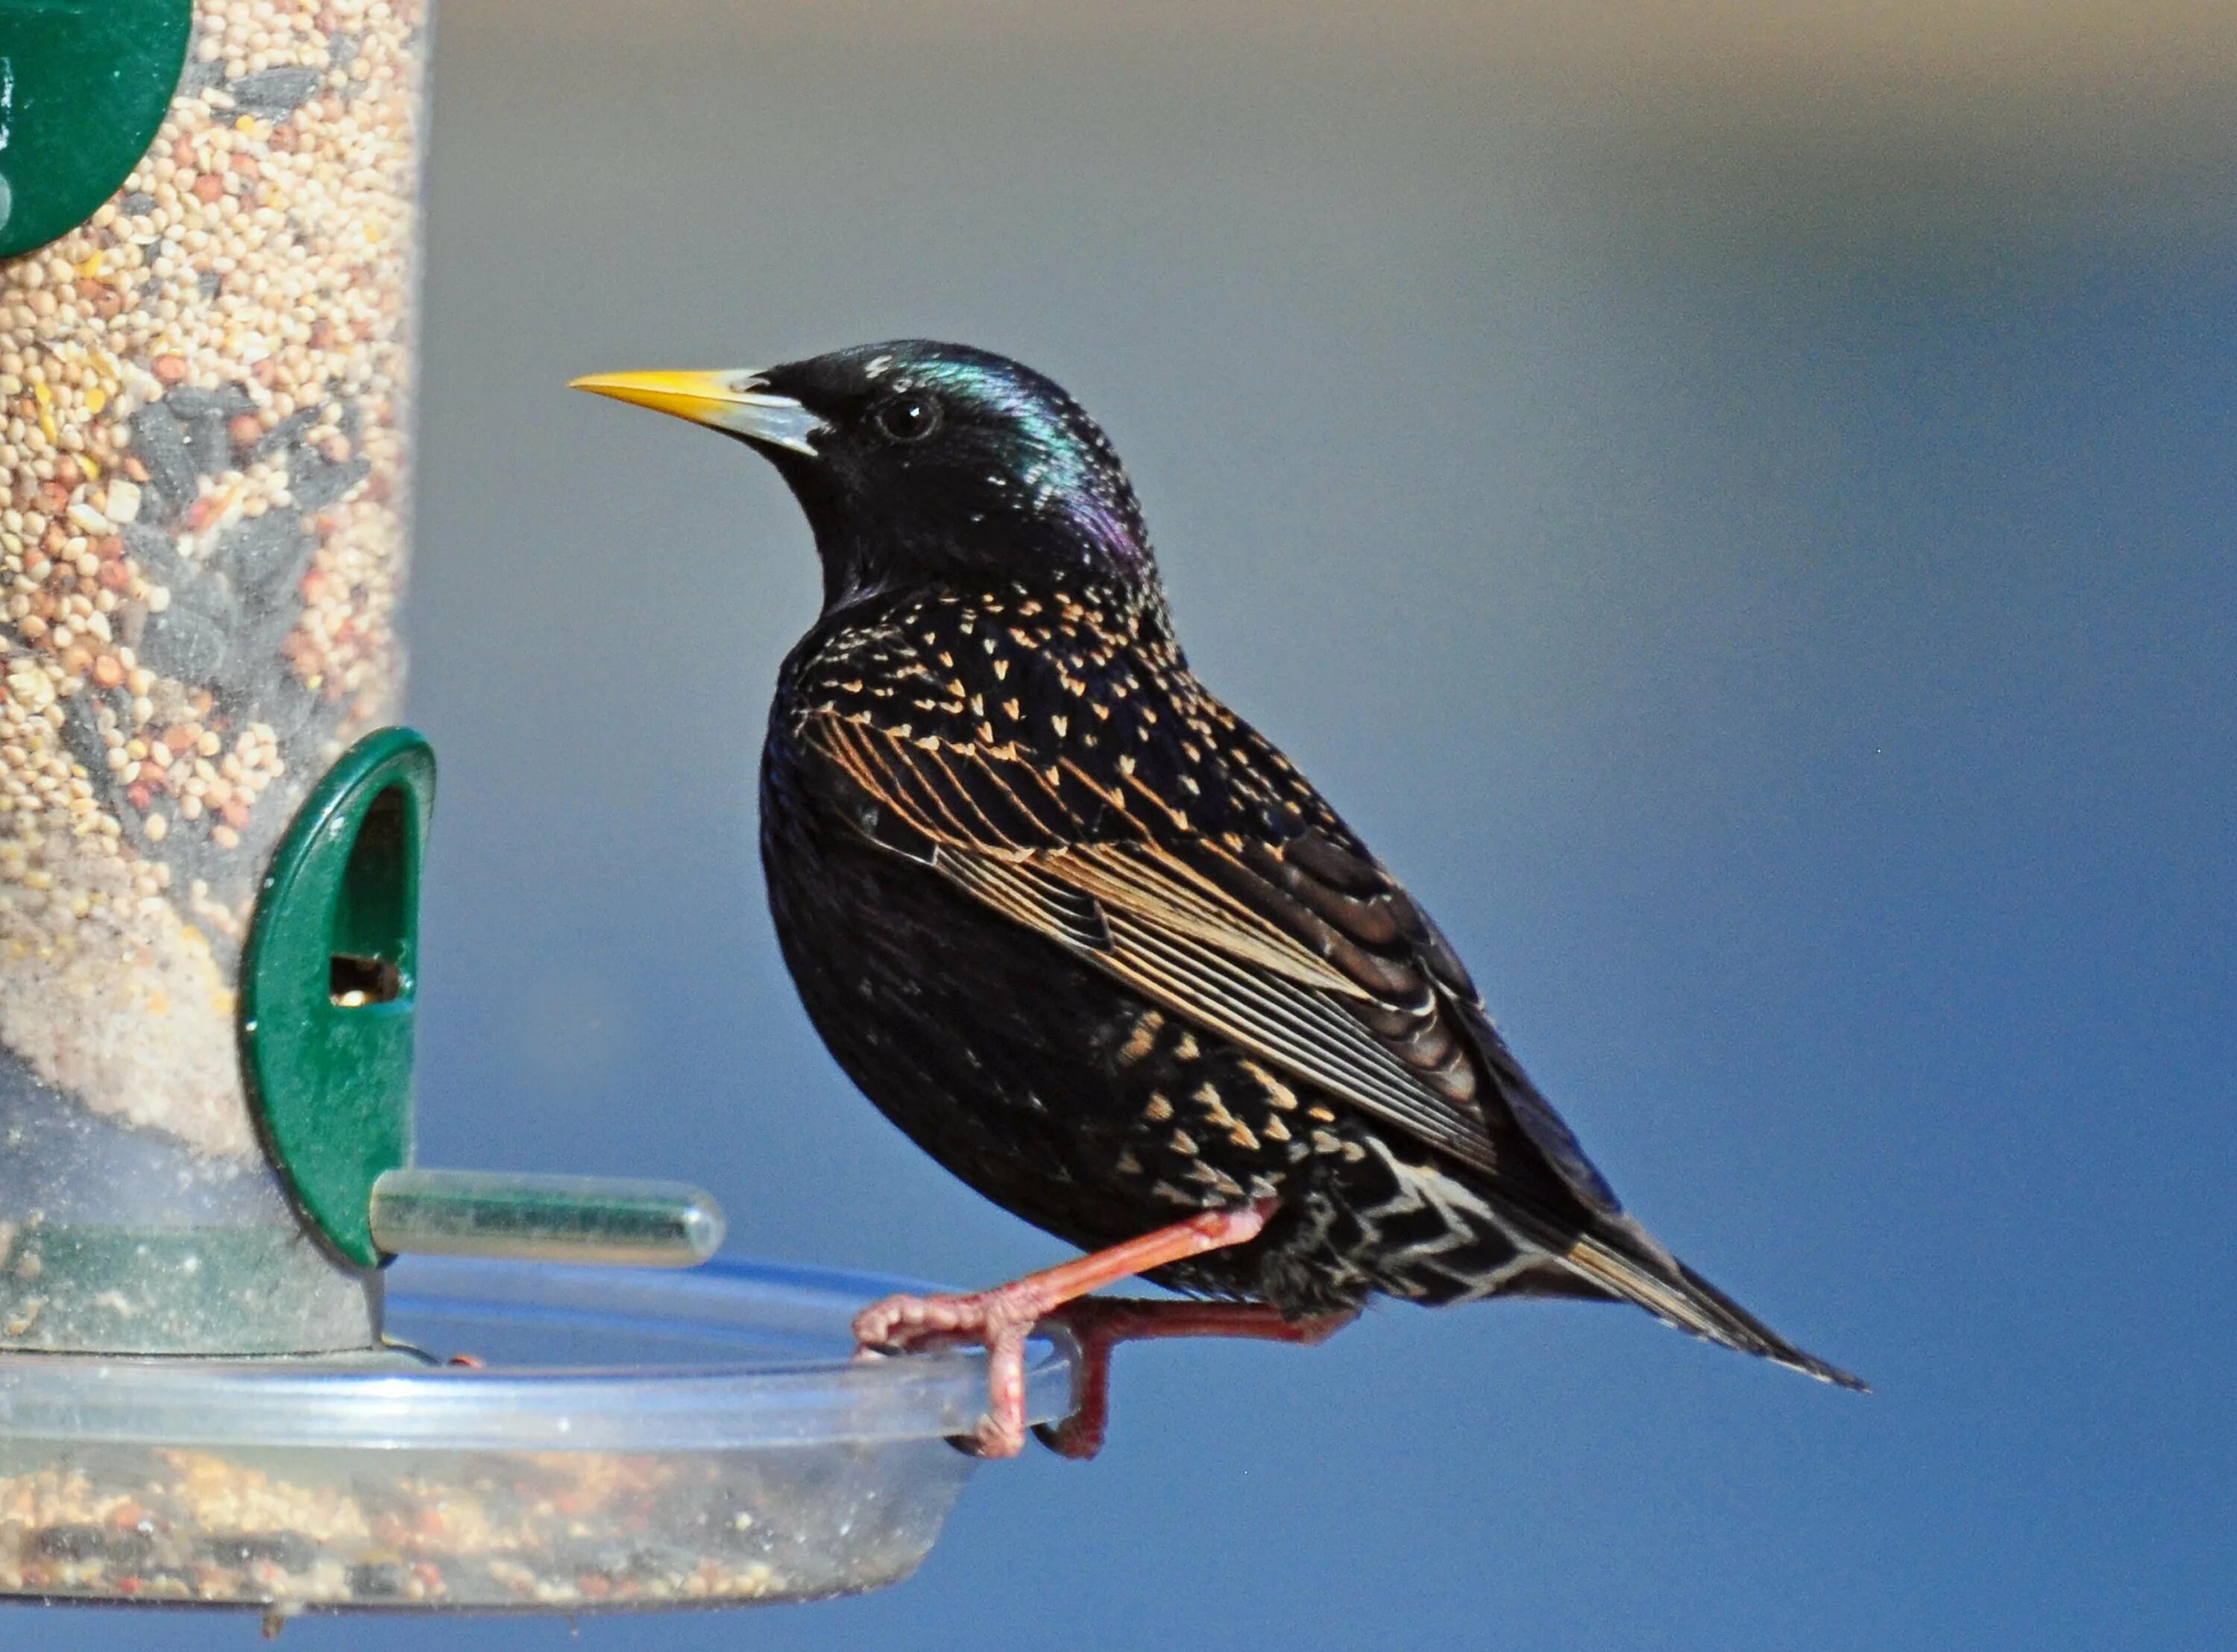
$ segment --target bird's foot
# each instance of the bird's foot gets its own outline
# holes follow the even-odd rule
[[[859,1348],[866,1354],[901,1353],[973,1343],[984,1346],[987,1353],[988,1405],[967,1443],[979,1456],[994,1458],[1016,1456],[1026,1438],[1024,1346],[1040,1315],[1033,1293],[1020,1289],[1031,1280],[1023,1280],[972,1294],[894,1295],[872,1305],[857,1314],[852,1325]]]
[[[1026,1433],[1024,1346],[1036,1323],[1105,1284],[1212,1250],[1244,1244],[1257,1236],[1277,1205],[1269,1199],[1237,1209],[1208,1212],[1099,1252],[983,1292],[967,1294],[894,1295],[864,1308],[852,1322],[858,1347],[866,1353],[901,1353],[970,1343],[983,1344],[988,1353],[988,1407],[971,1437],[980,1456],[1012,1457],[1021,1451]]]
[[[1125,1341],[1187,1337],[1225,1337],[1312,1346],[1324,1340],[1358,1318],[1357,1308],[1296,1320],[1288,1320],[1266,1305],[1093,1297],[1077,1300],[1049,1317],[1070,1329],[1079,1350],[1072,1412],[1058,1424],[1035,1425],[1034,1435],[1054,1452],[1076,1460],[1092,1459],[1100,1450],[1107,1435],[1111,1359],[1117,1346]]]

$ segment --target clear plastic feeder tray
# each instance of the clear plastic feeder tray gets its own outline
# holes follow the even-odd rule
[[[638,1273],[483,1260],[402,1258],[390,1272],[389,1334],[411,1346],[343,1362],[0,1353],[0,1592],[30,1597],[242,1604],[279,1612],[326,1609],[587,1610],[789,1601],[871,1589],[908,1576],[929,1550],[975,1464],[947,1441],[969,1431],[985,1406],[985,1359],[973,1351],[861,1362],[851,1358],[850,1315],[894,1282],[855,1275],[720,1262],[689,1274]],[[1053,1421],[1071,1407],[1072,1355],[1046,1342],[1030,1351],[1028,1416]]]

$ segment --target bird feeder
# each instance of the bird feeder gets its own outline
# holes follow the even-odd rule
[[[802,1597],[870,1587],[905,1576],[927,1550],[971,1466],[945,1439],[971,1430],[985,1378],[975,1355],[853,1363],[847,1317],[888,1282],[723,1266],[686,1273],[600,1270],[589,1263],[690,1266],[713,1254],[722,1218],[708,1195],[676,1185],[434,1170],[413,1163],[412,1069],[420,877],[436,793],[433,754],[397,721],[404,677],[396,632],[408,557],[413,283],[427,23],[423,0],[0,0],[0,1596],[314,1607],[585,1608]],[[1046,1353],[1029,1378],[1037,1421],[1067,1409],[1069,1359]]]

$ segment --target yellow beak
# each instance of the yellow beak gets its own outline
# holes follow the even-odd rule
[[[573,379],[569,386],[648,408],[812,457],[819,456],[808,439],[828,427],[796,399],[768,391],[759,372],[747,371],[657,371],[595,375]]]

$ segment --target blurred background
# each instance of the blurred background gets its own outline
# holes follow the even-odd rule
[[[1205,5],[444,0],[437,69],[412,713],[445,760],[425,937],[420,1119],[429,1162],[692,1176],[722,1196],[739,1251],[982,1285],[1059,1259],[1058,1247],[965,1192],[881,1122],[822,1054],[776,958],[754,852],[753,769],[775,668],[816,602],[808,534],[772,472],[732,444],[563,391],[599,368],[751,365],[881,336],[945,335],[1018,354],[1073,389],[1130,460],[1199,672],[1290,750],[1442,919],[1520,1050],[1630,1202],[1671,1244],[1792,1336],[1878,1385],[1862,1400],[1687,1341],[1636,1313],[1554,1304],[1381,1313],[1320,1351],[1165,1345],[1121,1354],[1113,1445],[1087,1468],[1035,1456],[983,1472],[923,1573],[885,1596],[746,1616],[582,1621],[591,1647],[2221,1647],[2237,1638],[2232,1297],[2237,909],[2237,11],[2214,3]],[[556,1646],[564,1623],[303,1621],[291,1647]],[[238,1646],[242,1619],[41,1616],[41,1645]]]

